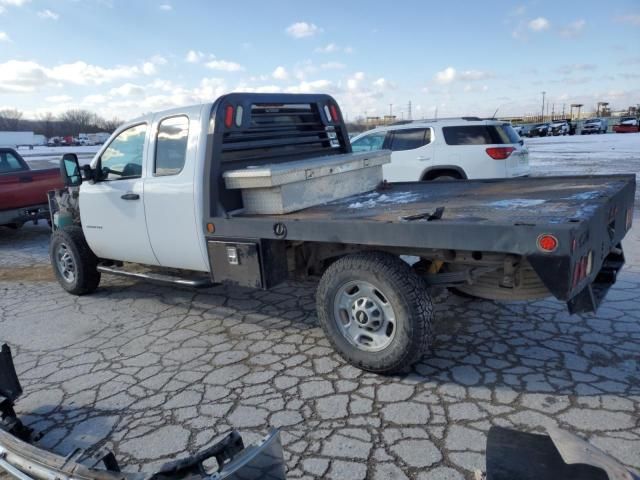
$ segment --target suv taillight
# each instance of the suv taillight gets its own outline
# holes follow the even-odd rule
[[[492,147],[486,149],[486,153],[494,160],[504,160],[508,158],[513,151],[515,151],[515,147]]]

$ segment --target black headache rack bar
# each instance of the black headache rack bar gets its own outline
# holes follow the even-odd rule
[[[351,147],[340,109],[337,103],[331,96],[323,94],[281,94],[233,93],[219,97],[212,106],[207,145],[205,172],[205,203],[204,207],[205,217],[226,216],[226,212],[240,208],[242,204],[240,191],[226,189],[222,174],[228,170],[284,162],[321,156],[351,153]]]
[[[192,456],[167,463],[154,472],[122,472],[114,454],[106,450],[90,453],[78,448],[65,457],[60,456],[39,448],[33,444],[38,438],[31,429],[23,425],[14,410],[15,402],[22,392],[9,348],[5,343],[0,350],[0,472],[4,471],[18,480],[69,480],[73,479],[90,480],[171,480],[194,479],[221,480],[285,480],[285,467],[279,433],[276,429],[256,444],[245,448],[240,434],[234,431],[215,444]],[[218,471],[207,471],[203,463],[214,457],[218,465]]]

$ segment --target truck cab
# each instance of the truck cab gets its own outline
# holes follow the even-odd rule
[[[101,148],[90,164],[96,174],[95,181],[80,184],[79,210],[86,240],[91,249],[98,257],[142,264],[207,272],[209,268],[204,239],[201,228],[201,203],[195,200],[202,194],[203,161],[199,160],[206,148],[207,133],[211,104],[182,108],[145,116],[122,125]],[[122,235],[126,235],[127,249],[122,248]]]

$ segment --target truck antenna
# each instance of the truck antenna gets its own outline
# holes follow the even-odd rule
[[[495,119],[496,117],[496,115],[499,109],[499,107],[497,108],[496,109],[492,117],[490,118]]]

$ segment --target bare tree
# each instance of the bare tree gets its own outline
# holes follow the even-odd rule
[[[0,111],[0,130],[11,131],[18,131],[20,126],[23,113],[16,109],[4,109]]]
[[[36,129],[48,139],[54,136],[56,119],[52,112],[46,112],[46,113],[38,115]]]
[[[60,115],[60,121],[68,134],[77,135],[80,133],[85,133],[96,129],[96,126],[99,122],[99,117],[94,113],[87,110],[78,109],[74,110],[68,110]]]
[[[123,122],[123,121],[116,117],[115,117],[110,120],[103,119],[98,126],[103,130],[106,132],[111,133],[116,130],[118,126],[120,126]]]

